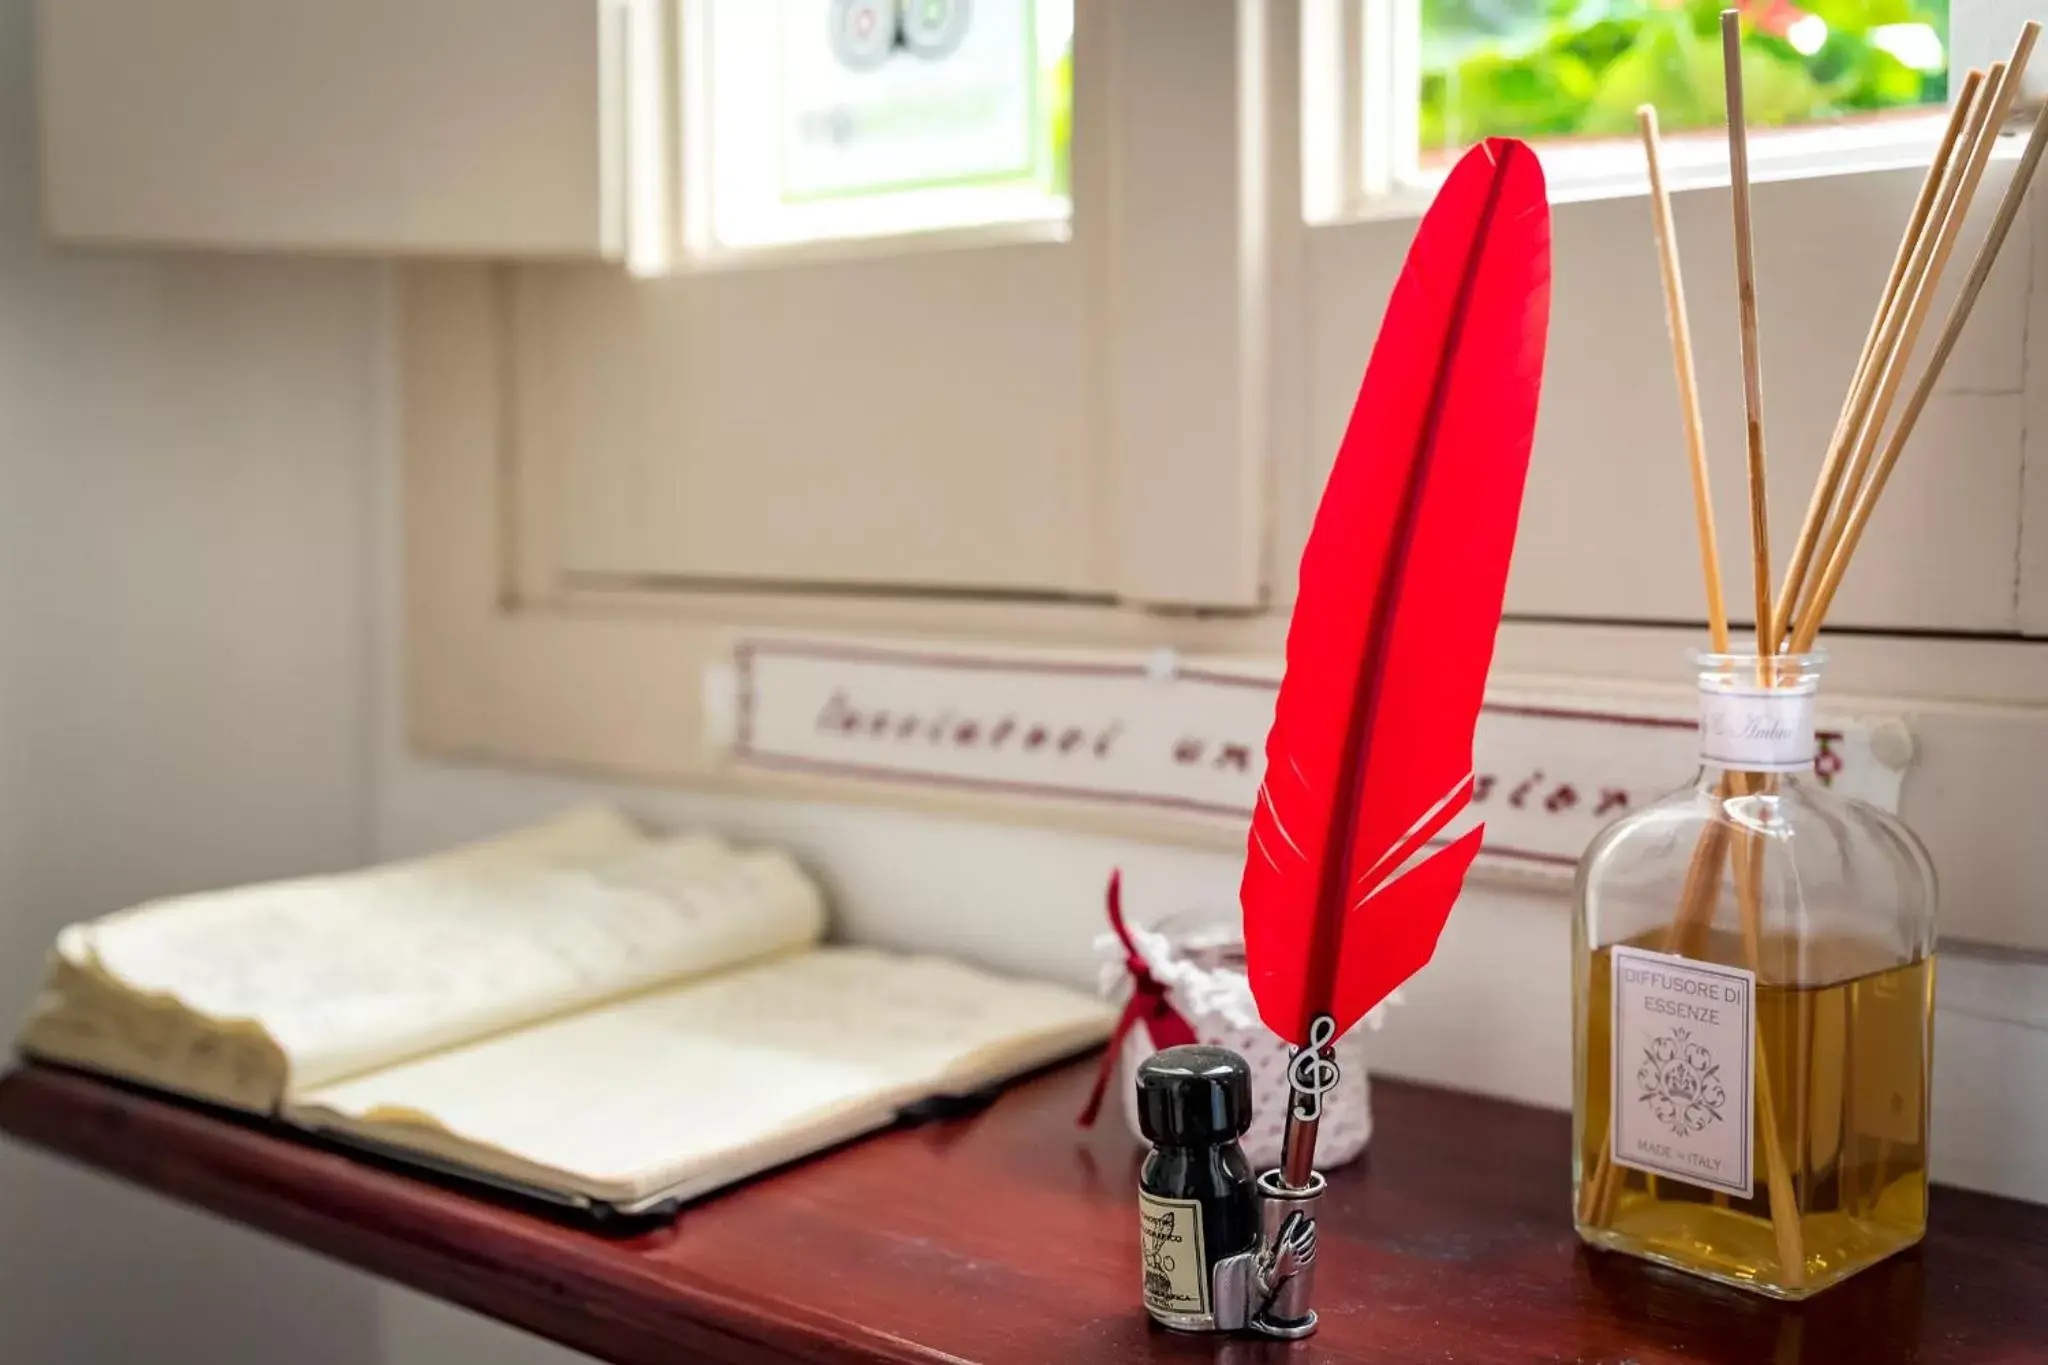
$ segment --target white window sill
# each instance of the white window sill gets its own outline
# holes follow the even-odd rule
[[[887,234],[824,236],[801,240],[739,245],[712,244],[692,245],[682,250],[660,271],[646,273],[672,276],[928,255],[938,251],[1023,246],[1055,246],[1070,243],[1073,236],[1071,218],[1063,216],[1034,220],[1023,219],[976,224],[900,230]]]

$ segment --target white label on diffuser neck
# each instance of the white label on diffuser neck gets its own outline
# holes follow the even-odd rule
[[[1704,763],[1740,770],[1768,772],[1796,772],[1810,769],[1815,757],[1814,693],[1810,690],[1772,689],[1729,689],[1703,686],[1700,690],[1700,756]]]
[[[1752,1192],[1752,1088],[1755,1039],[1755,977],[1749,971],[1618,945],[1610,950],[1612,1021],[1610,1148],[1617,1163],[1748,1199]]]

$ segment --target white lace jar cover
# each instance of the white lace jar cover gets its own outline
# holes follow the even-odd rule
[[[1255,1172],[1279,1165],[1289,1089],[1287,1073],[1289,1047],[1259,1020],[1245,971],[1241,927],[1234,921],[1202,913],[1172,916],[1153,929],[1130,925],[1131,946],[1165,990],[1168,1005],[1191,1026],[1197,1042],[1225,1047],[1242,1055],[1251,1067],[1255,1120],[1241,1143]],[[1381,1023],[1382,1005],[1337,1043],[1335,1057],[1342,1080],[1324,1099],[1316,1152],[1316,1166],[1328,1170],[1358,1157],[1372,1134],[1365,1032]],[[1138,1137],[1135,1067],[1158,1047],[1141,1019],[1123,1037],[1117,1079],[1127,1124]],[[1103,990],[1112,999],[1127,995],[1131,985],[1124,944],[1112,933],[1096,941],[1104,959]]]

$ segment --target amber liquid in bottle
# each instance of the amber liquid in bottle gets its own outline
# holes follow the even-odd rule
[[[1613,948],[1601,947],[1586,963],[1581,999],[1585,1045],[1578,1076],[1578,1220],[1581,1233],[1593,1242],[1785,1298],[1801,1298],[1920,1240],[1926,1228],[1929,1028],[1934,996],[1934,957],[1892,966],[1855,940],[1810,939],[1796,946],[1799,971],[1771,972],[1770,963],[1791,964],[1795,946],[1781,940],[1763,943],[1756,993],[1756,1085],[1770,1088],[1774,1131],[1767,1130],[1763,1102],[1753,1106],[1754,1189],[1749,1199],[1613,1163],[1608,1152],[1615,1066],[1626,1089],[1645,1059],[1612,1055]],[[1773,1222],[1766,1142],[1774,1139],[1794,1196],[1801,1263],[1787,1267]],[[1697,955],[1703,961],[1749,966],[1738,936],[1720,930]],[[1661,950],[1663,934],[1654,931],[1633,946]]]

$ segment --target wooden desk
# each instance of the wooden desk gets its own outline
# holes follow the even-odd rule
[[[76,1075],[31,1067],[0,1080],[0,1128],[54,1152],[611,1361],[637,1365],[892,1362],[1083,1365],[1099,1362],[1392,1362],[1837,1362],[1852,1364],[2048,1361],[2048,1211],[1989,1197],[1939,1189],[1928,1243],[1802,1306],[1783,1306],[1577,1247],[1566,1216],[1568,1121],[1564,1116],[1416,1086],[1380,1082],[1374,1095],[1378,1131],[1368,1162],[1341,1171],[1326,1202],[1317,1338],[1298,1345],[1176,1336],[1149,1328],[1137,1304],[1137,1248],[1131,1195],[1138,1152],[1114,1114],[1089,1135],[1072,1128],[1089,1069],[1076,1065],[1025,1084],[976,1117],[889,1133],[705,1201],[655,1233],[611,1241]]]

